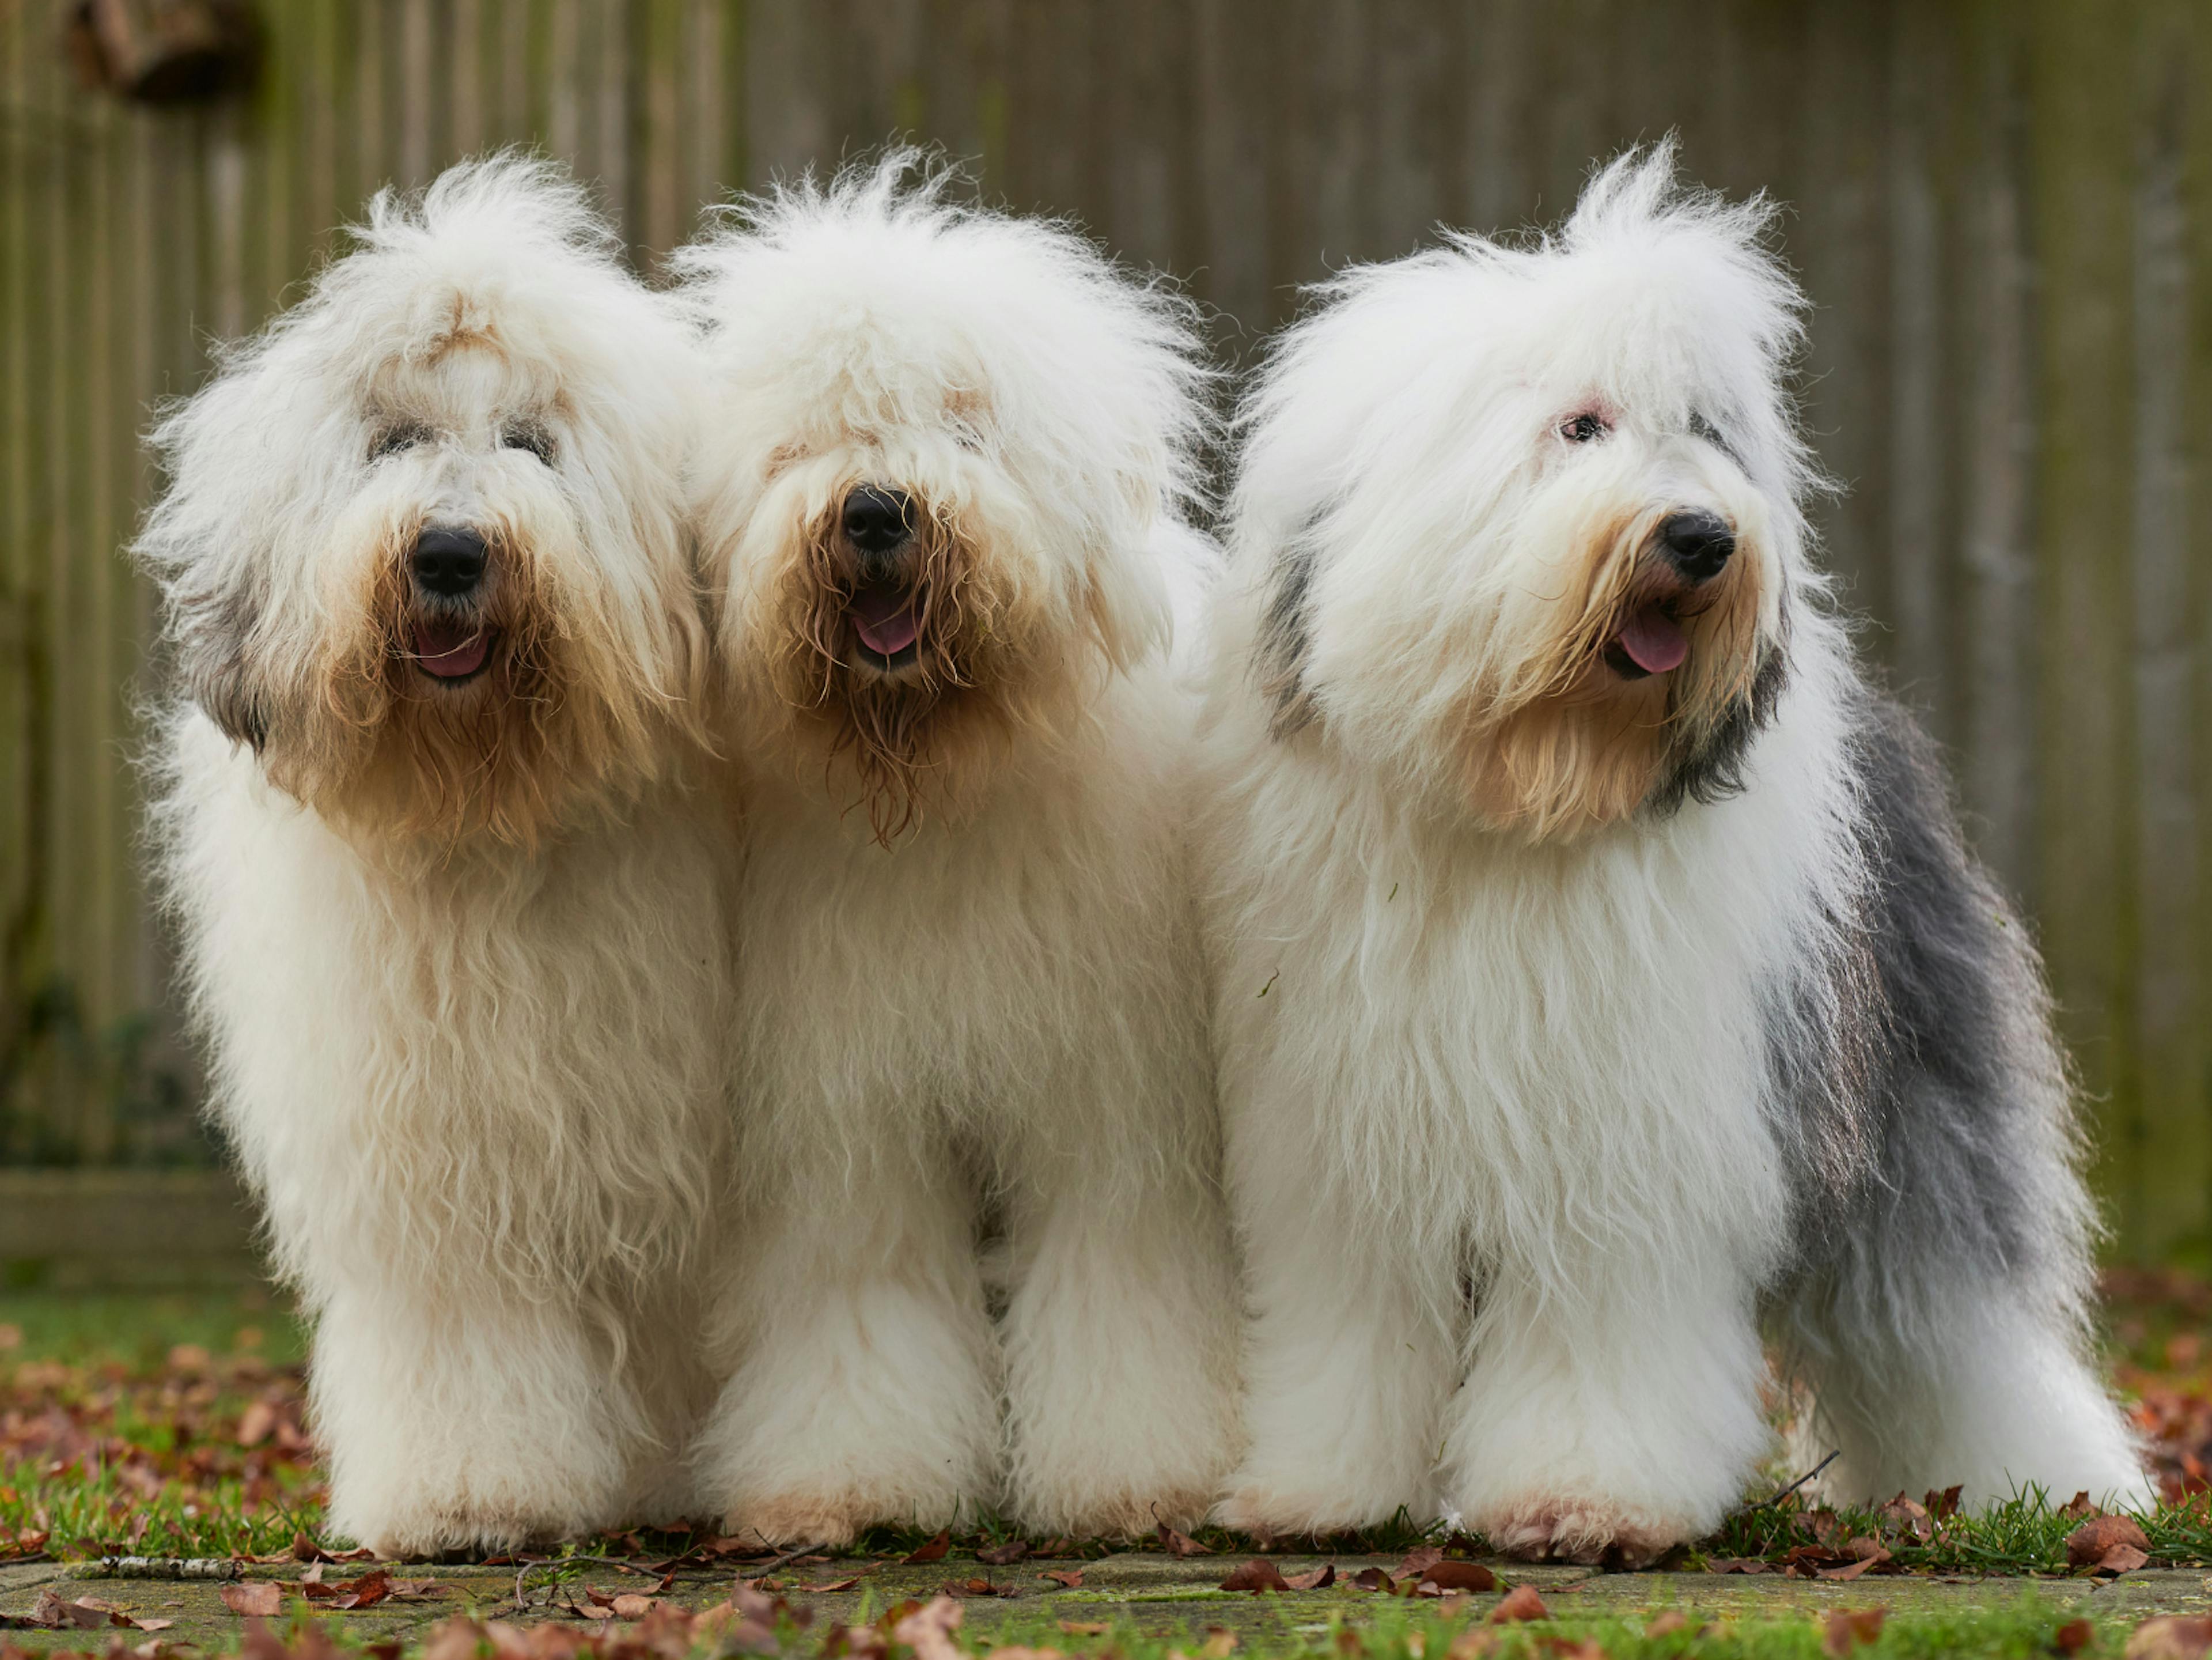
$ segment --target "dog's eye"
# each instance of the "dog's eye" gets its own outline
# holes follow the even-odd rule
[[[534,423],[509,423],[501,432],[501,441],[503,447],[528,452],[547,466],[554,465],[555,447],[552,436],[546,429]]]
[[[368,458],[373,461],[406,450],[429,441],[432,435],[427,426],[418,422],[401,422],[382,428],[372,440]]]
[[[1610,429],[1608,423],[1600,416],[1588,411],[1576,415],[1559,428],[1559,436],[1570,442],[1579,444],[1590,442],[1604,436]]]

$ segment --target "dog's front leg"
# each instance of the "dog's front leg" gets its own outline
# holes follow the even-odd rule
[[[1457,1362],[1458,1272],[1455,1258],[1402,1241],[1273,1140],[1273,1130],[1232,1130],[1231,1195],[1243,1245],[1249,1326],[1244,1361],[1244,1459],[1216,1514],[1223,1524],[1260,1534],[1323,1532],[1385,1523],[1403,1505],[1419,1521],[1434,1513],[1432,1478],[1444,1405]]]
[[[861,1148],[854,1173],[831,1156],[754,1153],[776,1170],[780,1193],[746,1217],[747,1243],[717,1323],[735,1363],[693,1455],[702,1497],[724,1512],[727,1531],[780,1544],[845,1544],[873,1523],[946,1525],[996,1499],[997,1366],[974,1240],[974,1200],[947,1158],[918,1153],[911,1160]]]
[[[605,1345],[593,1343],[571,1299],[527,1298],[501,1284],[424,1276],[396,1285],[351,1269],[319,1305],[312,1368],[315,1432],[330,1461],[333,1527],[387,1557],[411,1557],[574,1536],[618,1521],[629,1411]]]
[[[1773,1438],[1759,1399],[1765,1372],[1749,1280],[1714,1246],[1702,1261],[1626,1253],[1573,1263],[1571,1281],[1544,1283],[1538,1265],[1501,1267],[1484,1288],[1474,1335],[1474,1363],[1453,1410],[1443,1491],[1446,1507],[1511,1554],[1638,1566],[1711,1530],[1742,1492]],[[1558,1256],[1543,1266],[1561,1272]]]
[[[1188,1528],[1204,1516],[1236,1451],[1235,1294],[1225,1215],[1212,1173],[1170,1150],[1192,1140],[1164,1129],[1156,1137],[1062,1152],[1031,1164],[1007,1215],[1012,1283],[1005,1320],[1012,1512],[1026,1528],[1079,1536],[1141,1536],[1162,1522]],[[1097,1124],[1121,1102],[1179,1095],[1196,1115],[1210,1110],[1201,1081],[1179,1091],[1171,1081],[1130,1080],[1062,1116]]]

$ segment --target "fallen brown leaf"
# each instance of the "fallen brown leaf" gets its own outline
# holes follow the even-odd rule
[[[243,1616],[272,1618],[283,1613],[283,1587],[274,1581],[240,1581],[224,1584],[220,1589],[220,1599],[232,1613]]]
[[[2091,1518],[2068,1535],[2066,1548],[2069,1566],[2077,1569],[2087,1568],[2094,1573],[2121,1573],[2142,1566],[2148,1560],[2148,1539],[2135,1519],[2124,1516],[2102,1515]]]
[[[1218,1586],[1224,1591],[1248,1591],[1257,1594],[1286,1591],[1289,1587],[1276,1566],[1265,1558],[1255,1558],[1232,1572]]]
[[[998,1597],[1011,1598],[1018,1594],[1012,1585],[997,1586],[986,1578],[974,1577],[963,1581],[945,1583],[942,1588],[944,1594],[954,1597]]]
[[[1445,1554],[1441,1547],[1424,1546],[1409,1552],[1392,1574],[1394,1578],[1419,1578],[1425,1572],[1443,1560]]]
[[[1939,1492],[1930,1489],[1923,1501],[1932,1517],[1940,1522],[1959,1513],[1963,1486],[1954,1486]]]
[[[1211,1548],[1162,1522],[1157,1525],[1157,1534],[1162,1547],[1170,1557],[1188,1558],[1214,1554]]]
[[[959,1602],[950,1596],[939,1595],[921,1608],[897,1621],[891,1633],[893,1640],[912,1647],[917,1660],[962,1660],[952,1635],[960,1627],[965,1615]]]
[[[2084,1518],[2095,1516],[2099,1513],[2094,1506],[2091,1505],[2087,1493],[2084,1490],[2077,1492],[2069,1502],[2059,1509],[2058,1514],[2068,1518]]]
[[[2130,1634],[2124,1647],[2124,1660],[2201,1660],[2212,1648],[2212,1616],[2167,1616],[2147,1620]]]
[[[1844,1582],[1856,1580],[1869,1571],[1893,1560],[1891,1552],[1869,1540],[1852,1540],[1850,1554],[1856,1559],[1843,1566],[1823,1566],[1815,1571],[1821,1580]]]
[[[1048,1570],[1040,1573],[1038,1578],[1056,1582],[1064,1588],[1072,1589],[1080,1588],[1084,1584],[1084,1571],[1079,1569]]]
[[[1423,1588],[1433,1586],[1440,1592],[1464,1591],[1486,1593],[1499,1588],[1494,1572],[1481,1564],[1451,1560],[1439,1560],[1428,1566],[1419,1576],[1418,1585]]]
[[[1539,1620],[1549,1618],[1549,1611],[1534,1586],[1523,1584],[1512,1589],[1490,1613],[1489,1622],[1494,1624]]]
[[[2053,1633],[2053,1646],[2059,1654],[2069,1657],[2076,1654],[2094,1643],[2094,1629],[2092,1622],[2086,1619],[2076,1619],[2061,1625]]]
[[[1832,1611],[1826,1620],[1822,1645],[1825,1652],[1834,1660],[1843,1660],[1856,1646],[1872,1644],[1879,1639],[1888,1612],[1886,1608]]]
[[[978,1560],[989,1566],[1006,1566],[1018,1561],[1030,1554],[1030,1547],[1025,1540],[1016,1538],[992,1548],[977,1552]]]
[[[1380,1568],[1370,1567],[1352,1576],[1349,1583],[1358,1589],[1368,1591],[1378,1591],[1387,1595],[1396,1594],[1396,1585],[1391,1576]]]
[[[1291,1590],[1310,1590],[1327,1588],[1335,1584],[1336,1573],[1333,1562],[1304,1573],[1283,1577],[1281,1583]]]
[[[1764,1559],[1753,1558],[1726,1559],[1708,1559],[1706,1567],[1708,1572],[1718,1574],[1759,1574],[1767,1572],[1770,1566]]]
[[[836,1581],[817,1584],[802,1584],[799,1589],[808,1593],[823,1594],[837,1593],[851,1590],[860,1584],[864,1575],[856,1575]]]
[[[950,1532],[948,1528],[902,1559],[903,1565],[926,1565],[941,1560],[948,1554],[951,1543]]]

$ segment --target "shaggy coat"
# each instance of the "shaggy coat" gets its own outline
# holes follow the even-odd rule
[[[618,266],[611,234],[552,167],[503,158],[450,170],[418,199],[379,195],[350,251],[154,433],[170,480],[137,544],[163,589],[182,693],[160,721],[156,859],[181,930],[192,1013],[211,1055],[212,1111],[265,1206],[276,1263],[313,1314],[314,1430],[331,1464],[332,1525],[389,1554],[499,1546],[608,1526],[642,1506],[678,1504],[675,1454],[701,1406],[696,1320],[680,1293],[720,1158],[728,1002],[726,814],[697,798],[696,686],[705,637],[680,518],[684,331]]]
[[[728,681],[723,735],[748,811],[738,1027],[744,1054],[731,1271],[714,1335],[726,1383],[696,1462],[728,1527],[780,1541],[842,1542],[877,1521],[937,1526],[994,1504],[1043,1533],[1130,1533],[1202,1514],[1224,1466],[1234,1422],[1231,1291],[1200,970],[1176,797],[1194,710],[1169,666],[1171,593],[1192,589],[1208,550],[1182,522],[1200,382],[1182,307],[1129,281],[1064,229],[950,205],[943,176],[904,188],[908,155],[739,206],[721,233],[680,255],[715,397],[703,423],[697,508]]]
[[[1851,1500],[1961,1483],[1978,1502],[2038,1482],[2057,1494],[2148,1495],[2129,1435],[2084,1358],[2090,1229],[2073,1108],[2033,950],[2020,921],[1965,849],[1938,762],[1908,717],[1863,678],[1810,553],[1800,504],[1814,482],[1784,391],[1802,301],[1765,246],[1768,210],[1679,190],[1666,148],[1605,169],[1559,234],[1514,248],[1474,238],[1344,277],[1278,347],[1248,406],[1206,715],[1202,861],[1232,1207],[1247,1265],[1246,1450],[1218,1514],[1231,1525],[1285,1533],[1445,1512],[1518,1553],[1642,1560],[1712,1528],[1771,1452],[1763,1316],[1816,1396],[1805,1438],[1842,1453],[1827,1485]]]

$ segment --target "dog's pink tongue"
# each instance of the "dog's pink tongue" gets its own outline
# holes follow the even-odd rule
[[[870,588],[859,593],[849,610],[858,637],[864,645],[881,656],[890,657],[913,645],[918,636],[919,628],[911,595],[890,588]]]
[[[424,623],[416,627],[414,650],[418,668],[436,678],[459,678],[474,673],[483,665],[489,648],[489,635],[482,629],[437,623]]]
[[[1622,627],[1618,636],[1619,643],[1632,660],[1650,674],[1658,674],[1675,669],[1686,659],[1689,647],[1686,637],[1678,624],[1656,606],[1648,606],[1633,615]]]

